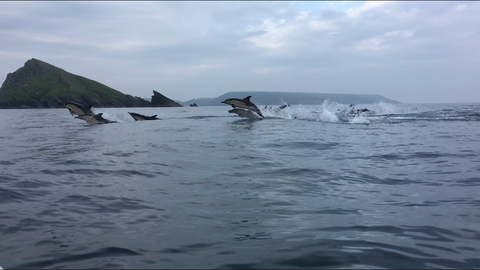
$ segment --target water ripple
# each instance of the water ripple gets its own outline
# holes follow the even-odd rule
[[[96,251],[80,254],[61,254],[55,255],[56,258],[52,259],[36,261],[18,265],[11,268],[44,268],[53,266],[60,263],[70,263],[107,257],[116,257],[137,256],[142,254],[126,248],[114,247],[105,247],[107,248],[102,248]]]
[[[155,178],[156,175],[142,172],[135,170],[115,170],[93,169],[76,169],[64,170],[58,169],[54,170],[49,169],[45,169],[38,172],[49,175],[54,175],[58,176],[75,174],[82,175],[94,176],[99,175],[108,175],[108,176],[112,175],[124,177],[142,176],[148,178]],[[155,174],[161,174],[168,175],[167,173],[157,172]]]
[[[164,211],[164,209],[154,207],[143,204],[146,202],[140,200],[117,197],[97,196],[71,195],[57,201],[57,203],[61,204],[63,207],[61,207],[62,210],[80,213],[86,213],[90,212],[97,213],[118,213],[130,210],[153,209],[157,211]],[[69,207],[65,207],[65,206],[69,205]]]
[[[480,121],[465,121],[478,118],[480,105],[390,105],[371,104],[378,113],[364,116],[369,125],[353,125],[351,120],[335,123],[317,121],[329,106],[318,108],[286,108],[288,116],[268,117],[261,121],[244,120],[229,114],[227,107],[183,108],[142,108],[146,115],[163,114],[162,121],[134,122],[124,108],[98,108],[103,112],[130,120],[114,125],[89,125],[73,119],[67,110],[5,110],[0,116],[0,185],[0,266],[7,268],[164,268],[251,268],[262,269],[293,268],[478,268],[480,247],[479,213],[480,201],[480,140],[477,132]],[[296,115],[308,121],[297,121]]]

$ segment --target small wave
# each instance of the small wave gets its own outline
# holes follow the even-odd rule
[[[474,235],[464,236],[458,233],[445,229],[432,226],[377,226],[373,226],[356,226],[344,227],[338,226],[318,229],[322,231],[343,232],[348,232],[348,231],[357,233],[372,233],[376,232],[379,234],[388,234],[393,235],[398,237],[402,237],[409,238],[415,240],[422,240],[436,242],[456,242],[447,236],[458,238],[468,239]],[[479,238],[477,234],[475,238]],[[474,233],[478,234],[478,232]]]
[[[225,116],[210,115],[207,115],[203,116],[193,116],[181,118],[184,119],[202,119],[217,118],[224,118]]]
[[[0,160],[0,165],[14,165],[15,163],[11,161],[5,160]]]
[[[159,253],[171,254],[182,253],[186,253],[199,252],[199,251],[211,249],[221,243],[218,242],[215,242],[211,243],[198,243],[186,245],[184,245],[179,248],[166,248],[156,252]]]
[[[328,150],[337,148],[341,144],[335,142],[323,143],[309,141],[307,142],[297,142],[293,141],[293,142],[271,143],[266,143],[264,146],[267,148],[273,148],[277,149],[280,148],[301,149],[311,149],[316,151],[321,150]]]
[[[463,179],[455,181],[457,183],[451,184],[449,185],[452,186],[480,186],[480,178],[478,177],[470,177],[472,178]]]
[[[38,197],[46,196],[49,192],[38,189],[18,188],[11,189],[5,188],[0,188],[0,204],[4,204],[8,203],[17,202],[35,201]]]
[[[70,212],[85,214],[86,213],[119,213],[132,210],[142,210],[149,209],[157,211],[164,211],[164,209],[146,205],[146,202],[139,200],[124,198],[115,197],[95,196],[70,195],[57,201],[60,205],[62,205],[61,209]]]
[[[237,237],[236,235],[235,239],[240,241],[251,240],[262,240],[271,239],[271,235],[265,232],[257,232],[259,233],[247,234],[237,234]]]
[[[112,175],[124,177],[141,176],[148,178],[156,178],[159,171],[154,174],[150,174],[142,172],[135,170],[114,170],[92,169],[82,169],[60,170],[61,169],[53,170],[49,170],[45,169],[38,172],[49,175],[59,175],[57,176],[66,175],[88,175],[86,176],[105,175],[112,176]]]
[[[267,257],[265,254],[260,262],[251,257],[250,262],[222,264],[216,268],[225,269],[238,269],[247,267],[251,269],[295,268],[360,269],[425,269],[443,267],[459,269],[468,269],[477,267],[480,259],[472,258],[461,260],[445,259],[424,250],[432,247],[406,247],[399,245],[362,240],[344,240],[316,239],[314,240],[304,240],[300,242],[301,244],[284,247],[280,244],[276,251],[270,254],[276,254]],[[437,249],[435,245],[432,249],[439,250],[450,253],[451,249]]]
[[[103,155],[109,156],[122,157],[130,157],[140,153],[140,154],[145,153],[150,153],[147,151],[125,151],[115,150],[117,151],[112,151],[103,153]]]
[[[53,259],[43,260],[31,262],[19,265],[12,267],[13,268],[44,268],[53,266],[60,263],[67,263],[83,261],[106,257],[114,257],[137,256],[143,254],[126,248],[114,247],[106,247],[93,252],[86,253],[80,254],[60,254],[56,256],[57,258]]]
[[[54,221],[48,221],[37,219],[29,218],[25,218],[20,220],[19,221],[15,226],[7,227],[6,228],[1,230],[2,234],[3,235],[12,234],[16,234],[17,232],[26,231],[30,232],[35,231],[37,231],[44,226],[59,224],[62,222]]]
[[[3,188],[1,189],[0,190],[0,204],[12,202],[18,202],[26,200],[28,201],[28,197],[20,192],[11,189],[7,189]]]
[[[55,186],[56,184],[49,182],[37,180],[22,180],[14,183],[12,183],[12,187],[16,187],[22,189],[37,189],[43,187],[48,187]]]

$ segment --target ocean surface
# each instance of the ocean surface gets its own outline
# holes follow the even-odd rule
[[[258,104],[266,119],[260,120],[243,119],[228,112],[229,106],[166,108],[94,108],[95,112],[116,123],[93,125],[72,116],[67,109],[0,109],[0,266],[5,269],[26,268],[102,268],[115,269],[144,268],[273,269],[297,268],[372,269],[413,268],[417,269],[480,268],[480,104],[367,104],[354,106],[371,110],[358,116],[337,114],[349,105],[327,102],[319,105],[306,106],[296,105],[282,109]],[[159,121],[135,121],[127,112],[158,116]]]

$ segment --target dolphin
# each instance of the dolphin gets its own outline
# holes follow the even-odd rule
[[[361,113],[371,111],[366,108],[363,109],[357,109],[357,113]]]
[[[356,113],[355,109],[354,104],[350,104],[348,107],[341,111],[340,110],[340,109],[337,110],[337,114],[344,115],[352,115]]]
[[[86,114],[88,115],[92,115],[94,114],[92,110],[93,105],[82,105],[78,103],[74,102],[66,102],[65,101],[64,106],[69,109],[69,111],[73,116],[78,115],[82,115]]]
[[[161,120],[157,118],[156,119],[157,115],[147,116],[140,114],[132,112],[128,112],[135,120],[135,121],[152,120]]]
[[[116,121],[113,121],[103,118],[102,113],[100,113],[95,115],[91,114],[81,114],[74,118],[76,118],[84,120],[88,123],[91,124],[101,124],[112,123],[116,123]]]
[[[261,119],[264,117],[257,114],[257,113],[251,110],[247,110],[239,108],[235,108],[231,110],[229,110],[229,113],[235,113],[239,115],[239,116],[243,118],[256,119]]]
[[[290,107],[290,104],[287,103],[287,104],[281,106],[274,110],[277,112],[287,107]]]
[[[262,117],[263,117],[262,113],[261,112],[257,106],[250,101],[251,96],[247,96],[247,97],[243,99],[231,98],[221,102],[232,106],[234,109],[238,107],[238,108],[242,108],[254,111],[255,112]]]

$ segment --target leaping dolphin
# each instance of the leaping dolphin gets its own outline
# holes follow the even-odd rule
[[[74,116],[77,115],[92,115],[94,114],[92,110],[93,105],[82,105],[78,103],[74,102],[66,102],[65,101],[64,106],[68,108],[70,113]]]
[[[147,116],[140,114],[132,112],[128,112],[135,120],[135,121],[152,120],[161,120],[157,118],[156,119],[157,115]]]
[[[242,108],[251,110],[255,112],[262,117],[263,117],[262,113],[261,112],[257,106],[250,101],[251,96],[247,96],[246,98],[242,99],[235,98],[225,99],[227,100],[221,102],[232,106],[234,109],[238,107],[238,108]]]
[[[286,103],[288,104],[285,104],[281,106],[274,110],[277,112],[287,107],[290,107],[290,104]]]
[[[257,113],[253,111],[248,109],[235,108],[231,110],[229,110],[229,113],[235,113],[239,115],[239,116],[243,118],[256,119],[263,119],[263,116],[258,115]]]
[[[360,114],[361,113],[371,111],[369,109],[365,108],[363,109],[357,109],[357,113]]]
[[[116,121],[113,121],[103,118],[102,113],[100,113],[95,115],[91,114],[81,114],[74,118],[76,118],[84,120],[88,123],[91,124],[101,124],[112,123],[116,123]]]

